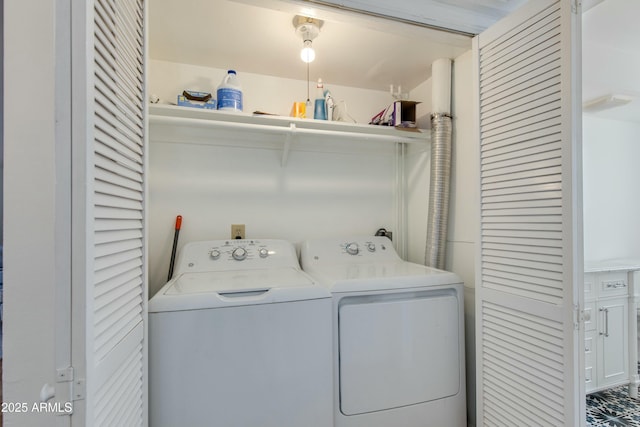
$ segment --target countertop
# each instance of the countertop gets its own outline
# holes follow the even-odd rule
[[[585,261],[584,272],[587,273],[608,272],[613,271],[625,271],[640,270],[640,259],[609,259],[611,260],[589,261]]]

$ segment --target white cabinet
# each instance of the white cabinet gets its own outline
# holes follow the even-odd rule
[[[596,342],[597,366],[597,384],[599,388],[612,386],[628,381],[629,376],[628,327],[628,302],[625,297],[601,301],[597,307],[598,324]]]
[[[593,302],[586,304],[588,314],[585,318],[591,318],[585,324],[585,369],[586,391],[589,392],[625,383],[629,381],[628,322],[628,301],[624,297]]]
[[[637,362],[637,354],[634,348],[636,331],[635,316],[635,302],[633,292],[633,275],[630,269],[624,270],[606,270],[586,272],[584,278],[585,304],[584,316],[585,336],[585,370],[586,392],[588,393],[628,383],[631,391],[637,394],[638,376],[634,368]]]

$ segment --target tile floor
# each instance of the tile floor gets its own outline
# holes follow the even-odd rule
[[[628,394],[628,386],[621,386],[586,395],[587,427],[611,426],[615,427],[636,426],[640,426],[640,400],[631,399]]]

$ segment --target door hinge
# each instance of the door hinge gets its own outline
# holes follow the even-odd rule
[[[79,380],[74,378],[74,368],[70,366],[67,367],[56,369],[56,383],[57,383],[55,396],[56,400],[51,407],[47,407],[48,410],[55,410],[56,414],[62,416],[68,416],[73,414],[73,402],[84,398],[84,380]]]
[[[85,380],[86,379],[82,378],[81,379],[77,379],[73,381],[72,386],[72,392],[71,396],[73,401],[84,400],[85,398]]]
[[[57,370],[57,374],[56,383],[69,383],[70,391],[69,396],[71,401],[81,400],[85,398],[85,382],[84,378],[76,379],[74,377],[74,367],[65,367]]]
[[[578,305],[574,305],[573,309],[574,313],[574,330],[580,330],[580,325],[584,323],[585,319],[585,313]]]
[[[64,367],[66,368],[61,368],[56,370],[56,382],[59,383],[69,382],[73,380],[74,372],[73,367]]]
[[[571,5],[572,13],[577,14],[581,10],[582,4],[582,0],[573,0]]]

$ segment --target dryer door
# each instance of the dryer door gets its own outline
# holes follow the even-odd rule
[[[459,392],[461,370],[459,340],[459,304],[455,291],[441,291],[412,292],[371,296],[342,298],[339,310],[340,394],[341,412],[346,415],[354,415],[389,409],[426,402],[455,395]]]

